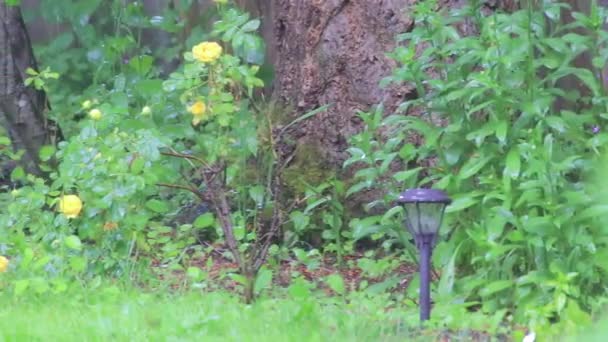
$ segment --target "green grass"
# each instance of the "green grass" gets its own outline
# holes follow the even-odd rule
[[[19,297],[0,292],[0,341],[224,341],[436,341],[444,329],[439,328],[423,331],[418,328],[416,307],[386,310],[386,299],[354,295],[347,304],[338,298],[303,296],[292,297],[285,293],[271,298],[262,298],[253,305],[244,305],[232,294],[217,292],[210,293],[192,292],[171,294],[167,292],[145,293],[140,290],[107,287],[97,290],[83,290],[71,291],[67,294],[27,295]],[[608,321],[603,320],[577,338],[563,338],[562,341],[606,341]],[[453,341],[470,341],[472,336],[452,331]],[[459,316],[463,326],[474,323],[474,316]],[[538,341],[546,340],[539,336]]]
[[[404,341],[404,329],[398,313],[387,313],[371,299],[355,303],[345,304],[332,299],[321,305],[314,298],[292,299],[262,299],[252,305],[244,305],[231,295],[220,293],[188,293],[179,295],[155,294],[119,290],[115,288],[94,293],[36,297],[14,298],[0,295],[0,341],[212,341]]]

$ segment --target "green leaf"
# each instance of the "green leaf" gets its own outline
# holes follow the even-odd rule
[[[32,280],[30,287],[34,293],[39,294],[46,293],[49,289],[49,283],[46,278],[38,277],[33,279]]]
[[[481,289],[479,293],[482,297],[486,297],[498,292],[499,292],[512,287],[515,283],[511,280],[500,280],[492,282],[491,282],[482,289]]]
[[[322,205],[327,202],[329,202],[331,198],[327,196],[325,196],[321,198],[316,200],[308,205],[307,206],[304,211],[305,213],[309,213],[315,209],[316,208]]]
[[[140,81],[135,84],[135,88],[140,95],[147,98],[150,97],[155,96],[163,91],[163,82],[160,80],[156,80],[146,79]],[[170,83],[166,86],[169,87],[176,85],[170,81],[166,81]]]
[[[142,56],[137,56],[130,59],[129,64],[130,67],[141,76],[145,76],[151,69],[153,65],[154,59],[153,57],[145,55],[140,55]]]
[[[560,72],[556,72],[555,78],[559,78],[564,77],[568,75],[573,75],[583,82],[593,93],[595,95],[600,94],[600,86],[598,81],[594,74],[590,70],[582,68],[568,67],[570,68],[563,68]]]
[[[460,159],[462,155],[463,151],[463,147],[459,144],[455,144],[444,150],[444,157],[447,163],[451,166],[455,165]]]
[[[187,271],[186,269],[186,274],[189,279],[194,282],[199,282],[203,280],[205,275],[203,271],[198,267],[188,267]]]
[[[594,264],[599,267],[601,268],[606,272],[608,272],[608,249],[602,249],[597,251],[593,258],[594,258]]]
[[[42,147],[39,152],[40,160],[45,161],[47,161],[54,155],[55,151],[56,151],[54,146],[50,145],[46,145]]]
[[[504,176],[509,177],[514,179],[518,178],[520,172],[521,166],[520,154],[517,147],[513,147],[509,152],[506,159],[506,165],[504,171]]]
[[[567,129],[567,125],[563,118],[562,118],[558,116],[550,116],[545,119],[545,120],[548,126],[550,127],[559,133],[565,133]]]
[[[169,211],[169,207],[168,206],[164,201],[161,201],[156,199],[152,199],[148,201],[147,201],[145,205],[148,209],[154,212],[161,214],[165,213]]]
[[[86,269],[87,265],[87,261],[85,257],[80,256],[70,257],[69,263],[72,270],[76,272],[82,272]]]
[[[306,299],[310,297],[311,293],[310,288],[310,284],[306,281],[300,278],[299,279],[295,279],[288,289],[288,292],[291,297],[295,299]]]
[[[372,183],[371,182],[366,180],[367,181],[363,181],[354,185],[349,188],[346,194],[346,197],[348,197],[353,194],[363,190],[366,189],[370,188],[372,185]]]
[[[75,235],[71,235],[67,237],[66,237],[64,241],[65,246],[71,249],[79,251],[82,250],[82,243],[79,237]]]
[[[460,197],[455,199],[446,209],[446,213],[448,213],[457,212],[465,209],[477,204],[480,201],[475,198],[476,197],[470,196],[463,196],[465,197]]]
[[[122,74],[118,74],[120,75],[115,76],[113,89],[116,91],[117,91],[121,92],[125,90],[126,80],[125,76]]]
[[[543,237],[551,236],[554,232],[554,227],[552,219],[549,217],[527,217],[522,219],[522,223],[521,225],[523,229],[527,232]]]
[[[365,289],[366,293],[373,296],[378,295],[384,293],[388,290],[394,288],[398,285],[402,278],[395,276],[391,277],[390,277],[383,281],[379,283],[374,284]]]
[[[27,269],[30,265],[34,258],[34,251],[30,248],[26,248],[24,252],[23,253],[23,257],[20,265],[22,269]]]
[[[332,290],[336,293],[342,296],[345,292],[345,286],[343,278],[338,274],[332,274],[326,278],[326,282],[330,288]]]
[[[508,128],[508,123],[505,119],[497,124],[496,131],[496,136],[500,143],[504,144],[506,140]]]
[[[263,290],[270,287],[272,283],[273,275],[272,271],[268,269],[262,267],[259,271],[255,281],[254,288],[254,293],[255,295],[259,295],[262,291]]]
[[[310,220],[309,216],[305,214],[300,211],[295,211],[290,214],[290,218],[292,221],[294,225],[294,230],[297,232],[303,232],[304,230],[308,225],[310,221]]]
[[[215,221],[214,215],[211,213],[205,213],[203,214],[198,216],[194,222],[193,223],[194,228],[198,228],[199,229],[211,227],[214,225]]]
[[[47,255],[48,256],[45,256],[36,261],[33,266],[34,269],[39,270],[43,268],[45,266],[52,260],[51,256]]]
[[[160,158],[160,154],[159,149],[164,146],[164,143],[156,136],[150,131],[146,130],[138,130],[137,133],[137,137],[136,142],[134,147],[136,151],[140,153],[143,158],[147,160],[157,160]]]
[[[142,158],[136,157],[131,164],[131,172],[136,175],[142,172],[145,166],[145,160]]]
[[[251,32],[255,31],[260,27],[261,21],[258,19],[255,19],[251,20],[241,27],[241,31],[244,32]]]
[[[34,87],[39,90],[43,89],[44,85],[45,84],[43,80],[39,78],[35,78],[34,81]]]
[[[25,172],[23,168],[19,166],[19,167],[14,168],[12,172],[11,173],[11,179],[12,181],[21,180],[25,178]]]
[[[25,292],[29,286],[29,279],[20,279],[22,280],[18,280],[13,284],[15,284],[14,293],[17,296],[19,296]]]
[[[239,56],[243,58],[245,62],[258,65],[262,65],[264,63],[265,53],[265,45],[264,40],[260,37],[255,35],[245,34],[243,42],[237,50]]]
[[[248,282],[248,279],[244,276],[239,274],[233,273],[228,276],[232,279],[232,280],[244,286],[247,286]]]
[[[396,215],[400,213],[402,214],[404,211],[402,206],[395,206],[387,211],[382,217],[380,222],[382,223],[380,224],[388,224],[394,219]]]
[[[446,296],[452,293],[454,285],[455,276],[456,270],[456,257],[462,244],[460,243],[453,253],[448,263],[445,265],[441,274],[441,278],[439,282],[438,289],[438,293],[443,296]]]
[[[585,209],[575,217],[576,221],[587,220],[585,219],[594,218],[605,218],[608,214],[608,205],[606,204],[595,204]]]
[[[162,83],[162,89],[166,92],[171,92],[175,91],[180,88],[182,81],[183,80],[172,79],[170,79],[163,82]],[[147,88],[150,89],[152,88]]]
[[[330,104],[326,104],[302,115],[285,126],[283,127],[279,135],[283,135],[282,134],[287,131],[287,129],[296,124],[307,119],[316,115],[326,110],[332,106]]]
[[[478,173],[493,157],[487,156],[480,158],[481,157],[472,158],[464,164],[458,175],[458,177],[462,180],[468,179]]]
[[[404,171],[400,171],[394,174],[393,173],[393,177],[396,181],[400,182],[404,182],[410,179],[418,174],[422,168],[423,167],[420,167],[416,168]]]
[[[256,186],[252,186],[249,190],[249,195],[251,199],[255,202],[256,206],[261,207],[264,200],[264,194],[265,196],[264,187],[259,185],[258,185]]]
[[[363,219],[356,218],[350,221],[349,226],[353,232],[353,239],[356,241],[366,237],[383,231],[384,230],[384,226],[378,224],[378,217],[371,216]]]

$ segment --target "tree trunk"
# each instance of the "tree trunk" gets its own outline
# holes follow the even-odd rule
[[[41,174],[38,154],[41,147],[48,142],[51,135],[44,113],[46,106],[46,98],[44,92],[38,91],[31,87],[25,87],[24,82],[27,77],[26,72],[27,67],[37,70],[37,65],[32,50],[29,37],[21,15],[19,7],[11,7],[2,2],[0,7],[0,119],[2,124],[8,132],[15,150],[25,150],[22,162],[28,172],[36,174]]]
[[[411,29],[414,22],[407,15],[409,8],[416,0],[389,0],[367,1],[332,0],[272,0],[262,7],[266,19],[271,18],[272,37],[266,37],[271,52],[269,56],[276,69],[274,88],[274,97],[281,102],[289,105],[295,112],[296,116],[326,104],[332,105],[329,109],[300,124],[294,136],[298,143],[319,146],[316,158],[322,158],[333,166],[339,166],[346,159],[347,138],[362,127],[356,111],[368,111],[374,104],[383,103],[389,112],[408,96],[413,96],[413,89],[408,86],[391,86],[380,89],[379,82],[391,73],[396,63],[384,55],[395,47],[395,36]]]

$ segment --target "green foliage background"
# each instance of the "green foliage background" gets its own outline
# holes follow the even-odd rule
[[[421,1],[413,7],[416,28],[395,38],[401,43],[390,55],[399,65],[382,85],[413,83],[419,97],[403,102],[396,113],[385,113],[381,104],[371,112],[359,113],[366,129],[351,138],[350,158],[343,166],[357,168],[353,179],[338,179],[338,171],[304,176],[298,168],[287,169],[284,180],[295,199],[273,198],[269,180],[278,167],[272,133],[286,127],[255,89],[264,86],[259,67],[264,63],[265,43],[257,34],[261,22],[231,5],[219,4],[184,37],[187,20],[179,15],[192,5],[188,0],[152,19],[145,16],[141,2],[41,1],[40,11],[25,13],[31,21],[39,16],[66,28],[50,41],[34,47],[43,70],[30,72],[29,85],[46,90],[52,106],[48,116],[60,123],[66,140],[40,150],[48,179],[35,178],[17,167],[10,176],[15,185],[0,193],[0,253],[10,257],[9,271],[0,275],[0,293],[17,298],[70,292],[79,287],[101,289],[108,279],[165,291],[177,282],[180,290],[222,291],[194,261],[218,251],[208,245],[226,242],[226,232],[214,212],[199,211],[190,222],[176,223],[184,206],[198,206],[206,187],[201,165],[220,165],[233,210],[230,214],[239,251],[247,259],[258,236],[256,228],[281,201],[298,203],[282,214],[287,218],[282,235],[270,249],[270,258],[255,279],[246,279],[238,269],[227,269],[222,279],[232,279],[239,288],[253,286],[256,296],[272,295],[267,304],[286,295],[274,282],[284,260],[319,269],[324,256],[335,256],[338,267],[357,267],[368,278],[356,288],[349,288],[339,273],[309,283],[298,271],[291,275],[287,293],[298,300],[284,308],[294,318],[327,320],[326,310],[344,309],[342,300],[360,300],[377,320],[389,319],[378,312],[404,306],[407,327],[416,320],[417,278],[412,278],[405,292],[398,287],[401,279],[393,274],[400,264],[416,262],[416,251],[402,225],[404,211],[393,205],[398,192],[406,188],[431,186],[446,190],[453,198],[433,261],[439,279],[433,287],[434,314],[428,325],[436,331],[474,329],[521,339],[525,327],[548,339],[561,334],[577,334],[605,311],[608,270],[608,206],[605,183],[608,99],[601,74],[608,55],[608,34],[601,28],[608,15],[594,0],[590,14],[574,13],[575,22],[563,27],[559,21],[566,4],[547,1],[510,13],[481,14],[482,1],[471,1],[463,8],[438,11],[437,0]],[[225,51],[215,64],[198,63],[189,50],[201,41],[220,41]],[[56,203],[63,194],[78,194],[85,204],[80,217],[70,220],[56,211]],[[351,213],[346,209],[350,196],[373,189],[380,196],[366,206],[370,213]],[[167,32],[171,46],[158,50],[146,45],[141,36],[147,28]],[[207,104],[207,117],[195,126],[188,106],[198,99]],[[573,67],[571,62],[584,52],[593,55],[593,70]],[[573,76],[587,89],[564,92],[558,81]],[[479,35],[464,36],[456,27],[459,22],[468,21]],[[321,283],[339,297],[328,297],[313,289]],[[176,70],[167,70],[167,62],[178,54],[181,64]],[[345,329],[358,322],[338,320],[335,324]],[[88,116],[92,108],[103,113],[98,121]],[[321,108],[288,125],[295,124],[325,109]],[[356,262],[347,259],[345,254],[362,254]],[[402,329],[402,320],[385,329]],[[5,157],[17,159],[20,155],[6,151]],[[9,145],[9,139],[0,136],[0,145]],[[364,251],[356,246],[375,246]],[[312,302],[322,301],[323,310]]]

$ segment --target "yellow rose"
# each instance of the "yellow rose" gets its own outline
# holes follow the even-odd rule
[[[92,106],[92,102],[89,100],[87,100],[82,103],[82,108],[84,109],[88,109]]]
[[[211,63],[218,59],[222,52],[222,47],[218,43],[214,42],[203,42],[194,46],[192,49],[192,53],[195,59],[199,60],[200,62],[207,63]]]
[[[206,110],[206,106],[203,101],[197,100],[199,101],[194,102],[188,109],[190,113],[191,113],[195,116],[203,116]]]
[[[94,120],[98,120],[101,119],[102,115],[102,112],[98,109],[92,109],[89,113],[90,118]]]
[[[82,210],[82,202],[80,198],[76,195],[65,195],[60,199],[59,204],[59,211],[64,214],[68,218],[76,218]]]
[[[189,112],[193,114],[193,117],[192,124],[196,126],[197,125],[206,118],[206,105],[201,101],[199,100],[195,102],[188,108]]]
[[[9,262],[9,261],[6,257],[2,256],[0,256],[0,273],[6,272],[8,268]]]

